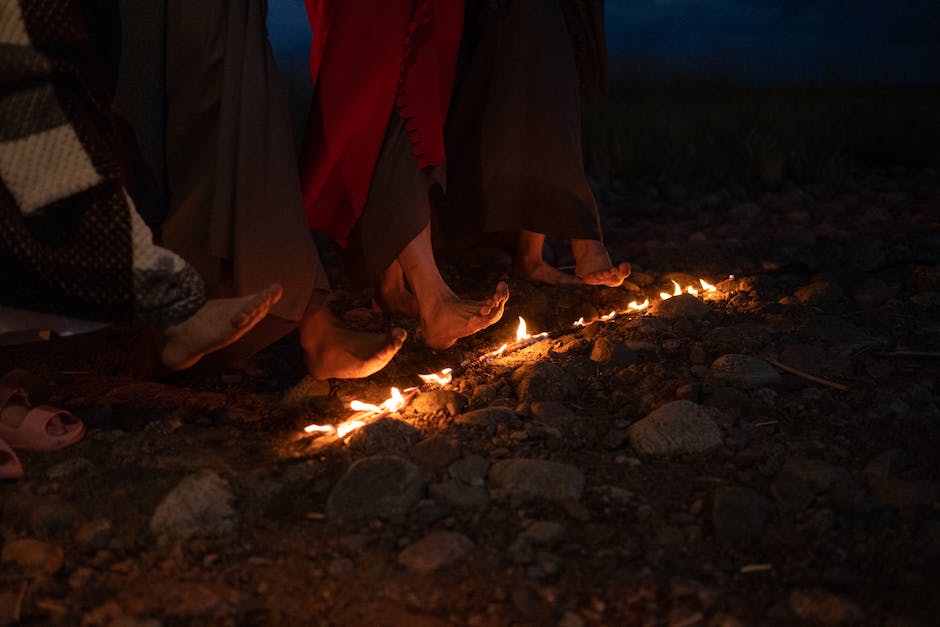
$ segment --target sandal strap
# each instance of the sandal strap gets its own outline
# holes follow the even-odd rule
[[[29,402],[28,395],[24,388],[20,387],[15,387],[0,383],[0,411],[12,400],[15,399],[19,401],[27,407],[31,406]]]

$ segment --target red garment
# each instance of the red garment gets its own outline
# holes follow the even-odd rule
[[[443,132],[454,79],[455,66],[462,32],[464,2],[460,0],[305,0],[313,32],[311,70],[315,88],[302,151],[301,168],[304,202],[310,226],[327,233],[343,247],[365,205],[373,170],[379,154],[392,111],[396,109],[405,121],[419,167],[442,165],[445,160]]]

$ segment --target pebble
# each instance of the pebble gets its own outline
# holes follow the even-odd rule
[[[433,531],[404,549],[398,556],[398,563],[411,571],[423,574],[428,574],[442,567],[460,560],[472,551],[475,545],[469,538],[462,534],[450,531]]]
[[[548,546],[556,545],[564,536],[566,532],[565,524],[554,521],[535,521],[527,527],[521,535],[534,544]]]
[[[824,491],[848,482],[852,476],[844,468],[821,461],[813,460],[803,457],[793,457],[784,462],[783,473],[802,480],[819,490]]]
[[[578,420],[577,415],[562,403],[548,401],[546,402],[535,402],[530,405],[530,411],[532,416],[542,423],[563,430],[570,429]]]
[[[72,505],[56,497],[20,494],[13,494],[6,498],[2,505],[2,519],[4,523],[35,532],[40,532],[55,537],[62,537],[69,533],[82,519],[81,513]]]
[[[807,508],[812,502],[815,495],[810,485],[802,480],[789,478],[784,476],[776,479],[771,485],[771,493],[777,503],[784,509],[793,512],[801,512]]]
[[[468,485],[482,487],[485,485],[485,480],[490,467],[490,461],[478,455],[475,454],[456,461],[449,466],[448,471],[451,477]]]
[[[713,419],[703,407],[687,400],[676,400],[661,406],[642,419],[630,426],[627,431],[632,447],[641,454],[656,455],[666,455],[685,452],[692,453],[705,451],[722,445],[721,430]]]
[[[512,380],[516,387],[517,395],[520,399],[534,401],[561,401],[576,394],[578,390],[577,382],[569,373],[554,363],[546,361],[539,361],[521,366],[513,373]]]
[[[869,278],[852,288],[851,293],[852,297],[859,305],[869,308],[877,307],[883,304],[896,295],[897,290],[890,287],[882,280],[875,278]]]
[[[581,496],[585,481],[583,473],[573,466],[557,462],[534,459],[515,458],[496,462],[490,469],[488,477],[490,490],[499,495],[523,499],[568,500],[577,501]]]
[[[825,625],[837,625],[856,624],[863,619],[863,613],[855,604],[843,597],[821,588],[812,588],[810,589],[800,589],[792,591],[789,598],[789,604],[792,611],[803,620]]]
[[[681,318],[694,319],[704,318],[710,314],[712,310],[710,306],[696,297],[689,294],[684,294],[667,299],[658,301],[650,310],[651,314],[668,320],[672,320]]]
[[[392,417],[386,417],[368,424],[352,433],[348,439],[349,448],[358,454],[364,456],[376,455],[382,453],[406,454],[419,440],[421,435],[418,430],[406,422]]]
[[[493,401],[498,397],[501,384],[497,383],[476,385],[471,396],[471,404],[474,406],[480,406],[487,405]]]
[[[595,340],[590,355],[590,360],[599,363],[607,363],[619,367],[625,367],[636,362],[637,358],[637,353],[621,342],[614,342],[604,336]]]
[[[711,365],[711,375],[714,380],[724,385],[742,389],[753,389],[778,384],[781,380],[781,376],[777,370],[767,362],[752,356],[740,354],[727,354],[716,359]]]
[[[477,426],[495,427],[497,425],[510,423],[518,418],[513,408],[493,406],[470,411],[456,417],[455,422],[459,424]]]
[[[98,519],[81,525],[75,534],[75,542],[83,553],[90,554],[106,548],[110,542],[113,534],[111,522],[107,519]]]
[[[397,518],[409,512],[424,497],[426,487],[418,467],[405,459],[390,455],[381,455],[361,459],[353,463],[340,479],[329,495],[326,506],[327,518],[338,521],[363,520],[374,518]]]
[[[749,400],[747,394],[735,388],[729,387],[716,387],[710,394],[705,403],[706,406],[713,408],[730,417],[741,417],[746,414],[749,406]]]
[[[444,413],[450,416],[455,416],[463,412],[468,405],[469,401],[466,396],[452,390],[434,390],[434,391],[417,395],[410,407],[415,411],[420,413],[433,415],[439,413]]]
[[[17,566],[26,576],[33,576],[41,574],[55,574],[62,566],[64,559],[64,551],[59,547],[39,540],[26,538],[10,541],[4,545],[0,557],[0,562]]]
[[[868,486],[873,496],[882,504],[892,508],[901,509],[913,508],[930,505],[936,501],[938,494],[938,484],[930,481],[908,481],[892,477],[874,477],[869,479]]]
[[[905,455],[903,451],[899,449],[890,449],[883,452],[870,461],[866,466],[862,474],[869,478],[884,478],[893,475],[905,461]]]
[[[489,493],[484,487],[468,485],[455,480],[449,480],[443,482],[432,484],[429,489],[430,496],[436,501],[458,509],[469,509],[485,506],[490,500]]]
[[[437,434],[421,440],[411,448],[411,458],[420,465],[435,468],[443,468],[448,466],[460,457],[460,443],[456,438],[441,434]]]
[[[675,395],[678,400],[686,400],[694,402],[698,402],[700,400],[702,388],[701,384],[695,383],[690,383],[679,386],[676,391]]]
[[[196,536],[217,536],[233,531],[237,523],[237,515],[232,506],[234,498],[227,481],[212,471],[204,471],[184,478],[163,500],[156,508],[150,522],[150,530],[155,536],[173,541],[183,541]]]
[[[738,548],[746,548],[756,543],[760,538],[768,519],[774,508],[770,501],[751,489],[742,487],[731,486],[717,489],[714,496],[713,515],[713,522],[718,540]]]
[[[800,288],[793,294],[804,306],[815,307],[819,308],[825,311],[838,311],[844,298],[844,291],[836,284],[829,281],[816,281],[816,282]]]
[[[94,464],[86,458],[82,457],[70,457],[70,458],[52,466],[46,470],[46,477],[50,479],[55,480],[67,478],[72,479],[77,479],[89,473],[95,469]]]

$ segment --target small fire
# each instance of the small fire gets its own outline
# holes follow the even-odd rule
[[[702,287],[705,292],[716,292],[718,288],[714,285],[710,284],[703,279],[700,279],[700,283]]]
[[[356,400],[351,401],[350,408],[358,412],[380,413],[397,411],[403,407],[405,403],[404,397],[401,391],[396,387],[392,387],[390,393],[390,397],[380,405],[366,403]],[[414,388],[409,388],[406,392],[411,392]]]
[[[691,295],[696,296],[699,294],[699,290],[691,286],[687,286],[686,291],[687,293]]]
[[[601,316],[600,320],[609,321],[613,319],[617,316],[617,312],[612,310],[607,315]]]
[[[309,434],[316,433],[325,433],[332,432],[335,428],[331,425],[320,425],[312,424],[305,427],[304,431]]]
[[[419,374],[418,377],[426,383],[435,383],[443,387],[450,383],[453,379],[453,372],[451,368],[445,368],[438,374],[435,373],[431,374]]]
[[[337,435],[338,438],[343,438],[347,435],[367,425],[365,422],[357,420],[351,420],[346,422],[345,422],[336,427]]]
[[[582,327],[587,326],[583,317],[581,317],[576,321],[574,322],[572,326],[575,327]]]
[[[497,349],[487,354],[487,356],[494,359],[500,357],[507,349],[509,345],[507,342]]]
[[[516,333],[516,342],[521,341],[526,339],[530,339],[531,335],[527,333],[527,325],[524,319],[520,315],[519,320],[519,324]]]
[[[639,311],[646,309],[650,306],[650,302],[648,298],[642,303],[637,303],[636,301],[632,301],[628,306],[630,310]]]
[[[683,293],[682,289],[678,282],[671,280],[674,285],[674,291],[672,294],[665,292],[660,292],[660,298],[663,300],[667,300],[675,296],[679,296]]]

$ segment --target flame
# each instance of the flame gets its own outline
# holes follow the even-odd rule
[[[687,286],[686,291],[687,293],[691,295],[696,296],[699,294],[699,290],[691,286]]]
[[[628,306],[631,310],[640,311],[645,309],[650,306],[650,302],[648,298],[642,303],[637,303],[636,301],[632,301]]]
[[[702,289],[706,292],[716,292],[718,288],[714,285],[710,284],[703,279],[699,279]]]
[[[393,412],[397,411],[403,407],[405,403],[404,397],[401,391],[396,387],[392,387],[390,391],[390,397],[380,405],[376,405],[355,400],[350,402],[350,408],[358,412],[367,412],[376,414],[386,412]],[[411,392],[414,388],[409,388],[406,392]]]
[[[528,339],[531,337],[527,332],[527,326],[525,321],[520,315],[519,320],[519,324],[516,333],[516,342]]]
[[[357,400],[353,400],[350,404],[350,408],[358,412],[361,411],[375,413],[380,413],[383,411],[381,407],[376,405],[362,402]]]
[[[679,283],[674,280],[671,281],[674,285],[674,293],[670,294],[666,292],[661,292],[659,297],[663,300],[667,300],[675,296],[682,295],[683,291]]]
[[[506,343],[499,348],[492,352],[487,355],[492,358],[496,358],[502,355],[507,349],[509,345]]]
[[[438,374],[419,374],[418,377],[426,383],[436,383],[441,386],[445,386],[451,382],[453,378],[452,372],[453,372],[451,368],[445,368]]]
[[[576,321],[574,322],[572,326],[575,327],[582,327],[586,326],[585,321],[583,317],[581,317]]]
[[[316,433],[325,433],[332,432],[335,428],[331,425],[322,425],[312,424],[305,427],[304,431],[309,434]]]
[[[351,420],[341,424],[336,428],[337,432],[337,437],[342,438],[351,433],[365,426],[365,422],[357,420]]]
[[[613,319],[617,316],[617,312],[612,310],[611,312],[604,316],[601,316],[601,320],[608,321]]]

